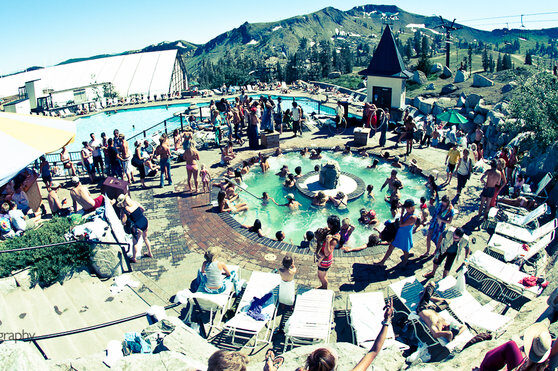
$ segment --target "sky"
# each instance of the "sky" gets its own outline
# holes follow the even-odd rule
[[[488,30],[505,27],[508,21],[510,28],[520,28],[520,14],[555,13],[524,16],[525,28],[539,28],[558,27],[558,0],[470,0],[462,1],[434,0],[366,1],[342,0],[283,0],[279,1],[211,0],[133,0],[83,0],[79,1],[55,0],[19,0],[0,2],[0,33],[2,40],[0,63],[0,75],[12,73],[31,66],[50,66],[70,58],[140,49],[150,44],[181,39],[196,43],[205,43],[220,34],[247,22],[271,22],[294,16],[313,12],[328,6],[346,10],[358,5],[371,4],[394,4],[407,11],[424,15],[439,15],[470,26]]]

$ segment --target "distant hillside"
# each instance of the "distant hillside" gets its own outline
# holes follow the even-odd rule
[[[332,7],[328,7],[310,14],[302,15],[274,22],[262,23],[244,23],[239,27],[224,33],[201,45],[197,45],[184,40],[180,40],[150,45],[140,50],[131,50],[113,54],[103,54],[85,58],[73,58],[59,63],[62,64],[117,55],[160,50],[178,49],[184,61],[190,75],[196,75],[200,68],[202,61],[217,61],[227,55],[244,55],[256,59],[266,59],[271,58],[286,61],[287,57],[297,49],[302,39],[306,38],[310,46],[328,39],[336,49],[347,44],[354,49],[367,43],[372,51],[383,28],[385,16],[395,15],[392,28],[402,43],[414,35],[415,30],[419,30],[429,37],[439,39],[445,36],[439,26],[441,22],[438,17],[421,15],[407,12],[394,5],[366,5],[355,7],[347,11],[342,11]],[[558,38],[558,28],[535,30],[495,30],[490,32],[464,26],[453,33],[453,41],[471,42],[475,41],[500,46],[520,40],[522,54],[534,47],[536,43],[547,43],[550,38]]]

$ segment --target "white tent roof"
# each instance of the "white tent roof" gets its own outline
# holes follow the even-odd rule
[[[127,96],[131,94],[145,94],[150,95],[168,93],[175,60],[177,55],[177,50],[161,51],[140,53],[109,57],[55,66],[0,78],[0,97],[10,96],[18,94],[18,88],[24,86],[27,81],[41,79],[36,84],[36,93],[38,97],[44,96],[42,89],[52,89],[56,91],[81,87],[97,83],[111,82],[120,96]]]

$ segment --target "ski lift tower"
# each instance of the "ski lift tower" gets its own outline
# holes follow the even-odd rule
[[[463,28],[460,26],[455,26],[455,23],[456,19],[454,18],[455,19],[451,23],[446,23],[444,19],[440,16],[440,19],[442,23],[442,24],[435,27],[440,28],[441,28],[445,30],[446,38],[446,67],[450,68],[449,67],[450,63],[450,50],[451,36],[451,32]]]

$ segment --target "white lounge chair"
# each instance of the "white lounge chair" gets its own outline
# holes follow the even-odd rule
[[[277,308],[278,288],[281,279],[279,274],[261,272],[255,271],[251,275],[234,317],[229,320],[225,323],[224,328],[232,337],[232,342],[235,343],[235,339],[239,338],[248,340],[255,336],[254,345],[249,348],[256,349],[258,342],[269,344],[273,334],[275,317]],[[267,319],[259,321],[255,319],[247,314],[249,308],[254,298],[263,298],[268,293],[272,294],[271,298],[266,302],[261,311],[261,312]],[[264,327],[267,327],[265,332],[260,339],[260,334]]]
[[[524,227],[536,220],[540,217],[547,213],[549,209],[547,204],[542,204],[535,209],[528,213],[523,215],[516,213],[509,212],[502,210],[502,211],[507,217],[506,223]],[[497,212],[502,209],[495,208],[491,208],[489,212],[489,217],[496,217]]]
[[[450,342],[443,338],[434,338],[429,329],[423,322],[418,315],[417,308],[421,298],[424,287],[414,276],[412,276],[392,284],[389,287],[405,307],[408,311],[408,319],[415,329],[415,335],[416,333],[416,325],[419,324],[428,335],[434,344],[429,345],[431,346],[438,343],[447,348],[450,352],[465,345],[474,336],[468,329],[464,329],[462,333],[457,336]],[[446,310],[437,313],[450,324],[460,323]]]
[[[328,343],[330,338],[333,320],[333,306],[334,292],[331,290],[323,290],[313,289],[304,293],[297,295],[295,306],[293,313],[285,325],[285,336],[284,353],[289,346],[304,345],[314,344],[322,341]]]
[[[373,344],[375,340],[382,328],[381,322],[383,319],[385,304],[383,292],[370,292],[368,293],[363,293],[349,294],[347,302],[347,320],[351,327],[353,340],[358,346],[369,349]],[[383,348],[387,348],[395,343],[395,337],[392,325],[390,324]]]
[[[504,261],[509,262],[521,256],[526,260],[528,260],[550,244],[554,240],[555,232],[553,231],[548,233],[538,240],[527,250],[523,250],[523,243],[517,242],[498,234],[493,234],[488,243],[488,249],[503,255]]]
[[[495,313],[489,305],[482,305],[469,293],[464,286],[462,290],[456,289],[457,283],[456,277],[449,276],[438,282],[438,292],[444,297],[443,293],[452,290],[452,295],[456,290],[459,294],[459,296],[448,299],[449,307],[456,316],[462,321],[472,326],[492,332],[499,332],[503,330],[511,320],[511,318]],[[466,274],[463,270],[460,274]]]
[[[505,263],[500,261],[481,251],[476,251],[468,260],[469,268],[468,266],[467,278],[482,286],[484,284],[486,288],[489,292],[485,292],[487,295],[496,300],[503,301],[512,306],[519,297],[523,297],[529,300],[537,296],[542,292],[543,288],[538,286],[530,287],[523,286],[520,282],[525,278],[530,276],[530,275],[520,271],[518,265]]]
[[[536,189],[534,193],[525,192],[524,194],[522,191],[521,195],[526,196],[524,197],[542,198],[546,200],[548,198],[548,194],[545,189],[552,179],[552,175],[551,173],[547,173],[541,180],[538,184]],[[540,194],[544,191],[543,195]]]
[[[555,230],[558,226],[558,219],[553,219],[544,225],[540,227],[533,230],[513,225],[508,223],[500,222],[497,223],[495,229],[495,233],[508,237],[512,238],[519,241],[527,243],[531,243],[537,240],[543,236]]]

